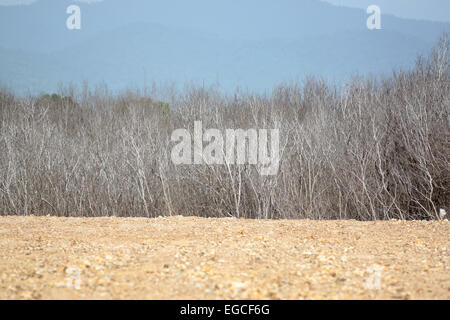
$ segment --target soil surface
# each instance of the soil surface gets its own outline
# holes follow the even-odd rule
[[[280,221],[176,217],[149,219],[143,218],[89,218],[25,217],[0,217],[0,299],[450,299],[450,221],[418,222],[391,221],[381,222],[286,220]]]

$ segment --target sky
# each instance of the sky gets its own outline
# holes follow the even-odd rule
[[[381,9],[382,13],[388,13],[403,18],[409,18],[423,20],[450,22],[450,0],[321,0],[323,1],[331,3],[335,5],[362,8],[366,8],[370,5],[378,5]]]
[[[382,12],[392,14],[404,18],[409,18],[423,20],[450,22],[450,0],[317,0],[331,3],[336,5],[360,8],[364,9],[371,5],[377,5],[381,8]],[[39,0],[0,0],[0,5],[11,5],[30,4]],[[102,1],[104,0],[74,0],[74,2],[95,2]],[[218,0],[210,0],[214,2]]]
[[[388,13],[403,18],[450,22],[450,0],[317,0],[320,1],[328,2],[335,5],[351,7],[364,9],[373,4],[377,5],[381,8],[382,12]],[[29,4],[40,0],[0,0],[0,5],[12,5]],[[105,0],[74,0],[74,2],[96,2],[103,1]],[[210,0],[214,2],[218,0]]]
[[[27,5],[39,1],[37,0],[0,0],[0,5],[10,6],[11,5]],[[87,3],[100,2],[104,0],[102,0],[72,0],[75,2],[82,2]]]

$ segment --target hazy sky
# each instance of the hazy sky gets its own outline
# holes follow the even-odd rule
[[[338,5],[361,8],[366,8],[370,5],[374,4],[380,6],[382,13],[389,13],[399,17],[408,18],[450,22],[450,0],[317,0],[319,1],[323,1]],[[0,0],[0,5],[6,5],[29,4],[39,0]],[[104,0],[74,0],[74,2],[95,2],[102,1]],[[227,0],[210,0],[213,1],[229,1]]]
[[[17,5],[26,4],[30,4],[34,2],[36,2],[39,0],[0,0],[0,5]],[[102,0],[72,0],[75,2],[83,2],[88,3],[104,1]]]
[[[450,0],[321,0],[337,5],[361,8],[366,8],[370,5],[378,5],[381,9],[382,12],[389,13],[403,18],[422,19],[426,20],[450,22]]]

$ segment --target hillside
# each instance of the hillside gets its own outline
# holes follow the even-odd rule
[[[112,0],[91,4],[79,4],[82,11],[82,29],[75,31],[65,29],[65,9],[70,1],[43,0],[28,6],[0,7],[0,56],[0,82],[19,93],[30,92],[56,91],[58,81],[80,83],[85,80],[94,85],[104,82],[115,91],[130,87],[141,87],[149,83],[171,81],[181,85],[191,81],[208,85],[219,83],[223,89],[230,91],[239,86],[259,91],[267,90],[281,82],[305,78],[308,74],[339,81],[347,79],[353,74],[388,73],[394,68],[410,67],[418,54],[426,54],[442,32],[450,30],[450,24],[403,19],[383,14],[382,30],[370,31],[366,29],[367,15],[364,10],[339,7],[315,0],[301,1],[262,1],[248,0],[240,3],[226,2],[213,6],[204,0],[189,2],[173,0],[157,4],[139,0],[128,6],[124,1]]]

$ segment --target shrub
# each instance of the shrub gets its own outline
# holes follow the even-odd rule
[[[223,95],[214,89],[194,88],[167,99],[171,104],[133,93],[116,96],[104,94],[85,94],[82,99],[45,94],[37,99],[17,98],[5,91],[0,91],[1,120],[0,137],[0,207],[2,214],[81,216],[154,216],[175,214],[219,217],[234,216],[251,218],[374,219],[438,219],[439,208],[449,209],[450,193],[450,136],[449,131],[450,85],[448,40],[445,36],[428,59],[420,58],[414,69],[395,73],[382,79],[355,78],[340,89],[310,78],[303,86],[296,84],[276,88],[271,96],[249,94]],[[196,120],[202,121],[205,128],[255,128],[280,129],[282,151],[279,172],[274,176],[260,176],[256,168],[250,165],[222,166],[175,166],[170,160],[171,145],[170,134],[176,128],[191,128]]]

